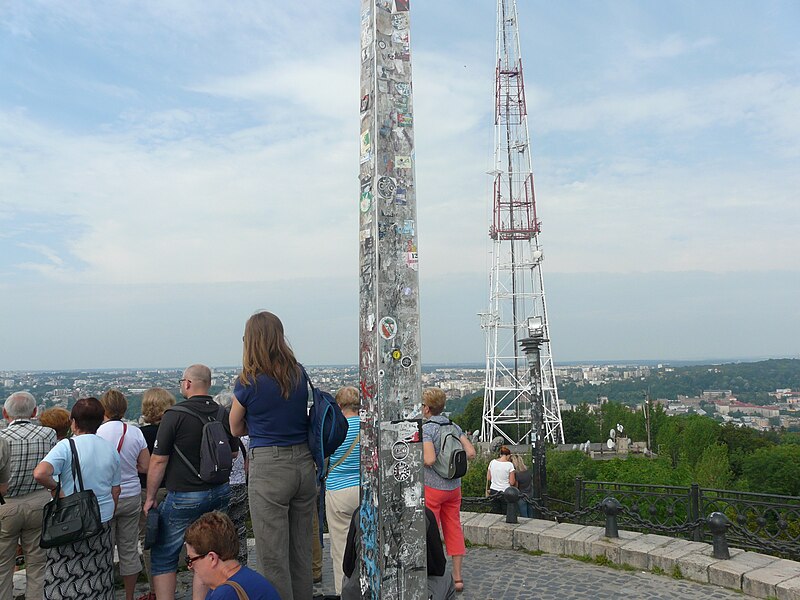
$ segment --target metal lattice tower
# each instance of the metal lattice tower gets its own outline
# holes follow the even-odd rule
[[[481,325],[486,333],[486,376],[481,438],[486,441],[501,435],[508,443],[517,444],[530,441],[531,423],[531,382],[525,356],[518,342],[529,336],[529,318],[538,321],[543,329],[545,342],[541,346],[541,383],[545,437],[549,442],[563,443],[563,433],[553,361],[551,351],[542,268],[543,253],[539,238],[541,223],[537,217],[517,14],[516,0],[497,0],[497,60],[495,94],[495,151],[492,220],[489,233],[492,240],[490,282],[490,303],[488,312],[481,315]]]

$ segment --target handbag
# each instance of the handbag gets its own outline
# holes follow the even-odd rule
[[[79,459],[74,440],[70,438],[69,442],[72,455],[72,462],[71,466],[75,490],[73,494],[60,498],[61,484],[60,479],[56,486],[54,498],[44,506],[43,511],[42,530],[40,544],[40,548],[51,548],[90,538],[101,532],[102,526],[98,501],[93,490],[84,488]]]

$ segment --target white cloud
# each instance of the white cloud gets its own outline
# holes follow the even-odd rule
[[[716,39],[709,37],[705,37],[695,40],[686,40],[684,36],[674,33],[659,40],[647,43],[642,42],[638,42],[631,44],[630,51],[631,56],[639,60],[646,61],[656,59],[674,58],[686,54],[711,46],[717,43]]]

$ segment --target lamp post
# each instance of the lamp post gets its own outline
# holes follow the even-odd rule
[[[543,500],[547,492],[546,477],[546,464],[544,420],[541,373],[540,350],[541,344],[548,341],[544,336],[544,325],[542,317],[529,317],[528,322],[528,337],[519,342],[525,354],[529,369],[530,383],[531,429],[530,439],[533,468],[533,474],[532,481],[534,498],[539,506],[543,506]],[[541,511],[534,506],[533,518],[541,518]]]

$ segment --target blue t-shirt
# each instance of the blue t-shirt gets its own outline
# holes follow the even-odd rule
[[[110,488],[120,485],[121,480],[120,459],[115,447],[104,439],[94,434],[82,434],[72,438],[76,445],[84,488],[93,490],[97,498],[103,523],[112,519],[114,512],[114,503]],[[73,494],[74,488],[71,468],[72,462],[72,454],[68,439],[63,439],[53,447],[43,460],[51,464],[54,469],[54,476],[59,479],[65,495]]]
[[[242,587],[250,600],[280,600],[280,597],[270,582],[258,573],[243,565],[229,580],[235,581]],[[229,585],[220,585],[216,589],[211,590],[207,593],[206,600],[239,600],[234,588]]]
[[[247,412],[245,416],[250,440],[250,448],[273,446],[291,446],[308,442],[308,404],[309,398],[307,380],[302,374],[288,399],[283,397],[278,383],[270,376],[262,374],[257,376],[256,381],[245,386],[237,379],[234,389],[234,395]]]
[[[326,480],[326,489],[333,491],[360,485],[360,443],[356,443],[347,458],[330,471]],[[348,423],[348,430],[347,435],[343,443],[333,454],[330,458],[330,463],[332,467],[347,453],[360,430],[360,420],[358,416],[347,417]]]

